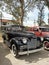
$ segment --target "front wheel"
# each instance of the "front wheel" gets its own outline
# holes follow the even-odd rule
[[[47,41],[45,41],[43,45],[43,46],[45,50],[49,50],[49,42]]]
[[[12,55],[16,57],[19,57],[17,48],[15,44],[12,44],[11,51]]]

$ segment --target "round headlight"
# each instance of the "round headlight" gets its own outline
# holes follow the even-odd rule
[[[45,38],[41,37],[41,41],[45,40],[43,39]]]
[[[23,38],[22,41],[25,45],[27,43],[27,39],[25,38]]]

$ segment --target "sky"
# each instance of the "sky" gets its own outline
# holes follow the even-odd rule
[[[29,18],[25,19],[23,24],[26,26],[31,26],[38,25],[36,21],[37,21],[38,17],[38,12],[39,12],[37,8],[36,7],[32,13],[31,11],[27,13],[27,17]],[[6,13],[7,12],[2,12],[3,16],[2,18],[4,19],[8,19],[11,20],[13,16]],[[44,20],[46,23],[47,25],[48,21],[48,12],[49,12],[47,7],[45,7],[44,14],[45,12],[45,16]],[[34,21],[35,21],[35,22],[34,23]]]
[[[44,20],[47,24],[48,22],[48,14],[49,12],[47,7],[45,7],[45,16]]]
[[[36,21],[38,20],[38,13],[39,11],[36,7],[33,12],[29,12],[28,14],[29,20],[28,19],[26,23],[24,20],[24,25],[32,26],[37,25],[38,25]],[[48,12],[49,12],[47,7],[45,7],[44,12],[45,15],[44,20],[47,25],[48,23]],[[34,23],[34,21],[35,21],[35,22]]]
[[[12,15],[5,13],[7,12],[2,12],[3,16],[2,19],[7,19],[11,20],[12,19]]]

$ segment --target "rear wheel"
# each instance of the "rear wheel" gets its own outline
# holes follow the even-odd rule
[[[14,55],[12,56],[19,57],[17,48],[15,44],[12,44],[11,51],[11,53]]]

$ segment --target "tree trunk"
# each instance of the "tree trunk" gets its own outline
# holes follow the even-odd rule
[[[24,12],[23,6],[24,4],[24,0],[20,0],[21,8],[21,25],[23,25],[23,24]]]
[[[23,6],[21,6],[21,25],[23,25],[23,23],[24,13]]]

